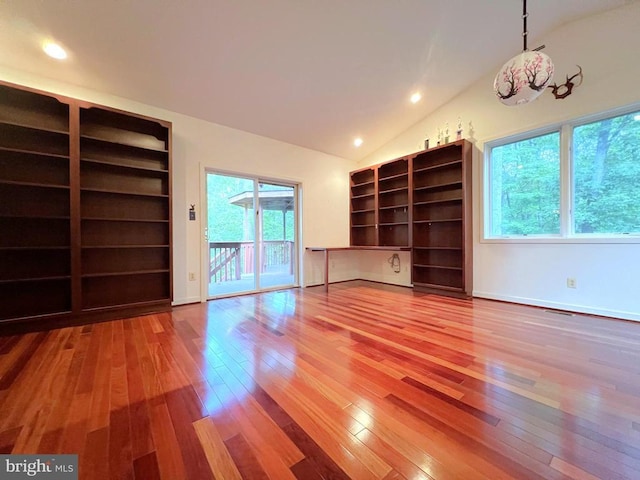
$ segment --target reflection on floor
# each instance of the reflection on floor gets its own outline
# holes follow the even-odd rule
[[[219,283],[209,283],[209,297],[221,296],[243,292],[247,292],[255,290],[255,280],[253,274],[246,274],[239,280],[232,280]],[[286,287],[293,286],[295,281],[294,275],[284,272],[263,273],[260,277],[261,288]]]

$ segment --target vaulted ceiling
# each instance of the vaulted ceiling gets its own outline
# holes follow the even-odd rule
[[[224,125],[350,159],[359,159],[397,136],[480,78],[497,69],[521,49],[521,0],[46,0],[2,0],[0,4],[0,65],[135,100]],[[529,0],[530,47],[548,31],[570,21],[626,4],[630,0]],[[44,38],[56,39],[68,50],[69,57],[64,63],[44,56],[39,47]],[[421,91],[423,99],[415,105],[408,101],[412,92]],[[352,143],[355,136],[363,137],[365,143],[358,149]]]

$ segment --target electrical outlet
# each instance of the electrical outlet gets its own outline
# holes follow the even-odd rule
[[[193,272],[189,272],[189,281],[194,281],[196,280],[195,273]]]
[[[577,287],[577,283],[575,278],[567,278],[566,283],[568,288],[576,289]]]

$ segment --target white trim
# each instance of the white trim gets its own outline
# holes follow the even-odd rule
[[[573,127],[567,125],[563,125],[560,130],[560,232],[561,238],[568,238],[572,236],[573,232],[573,189],[574,183],[572,153],[572,137]],[[564,162],[563,159],[570,159]]]
[[[209,255],[208,250],[208,221],[205,221],[208,217],[207,192],[206,180],[207,174],[207,166],[203,162],[199,162],[199,188],[200,206],[200,220],[198,221],[199,239],[199,267],[200,269],[198,278],[200,279],[199,292],[200,296],[199,301],[204,303],[207,299],[207,292],[209,269],[207,264]]]
[[[628,320],[640,322],[640,314],[632,312],[604,309],[580,305],[563,303],[523,297],[495,294],[487,292],[474,291],[472,295],[477,298],[481,298],[502,301],[519,304],[550,308],[557,310],[561,310],[581,314],[586,314],[610,317],[617,319]]]
[[[595,237],[575,236],[562,237],[558,236],[554,237],[529,235],[525,236],[511,236],[484,238],[480,238],[480,243],[485,244],[578,244],[636,244],[640,243],[640,235],[634,234],[625,235],[621,234],[620,235],[602,236]]]

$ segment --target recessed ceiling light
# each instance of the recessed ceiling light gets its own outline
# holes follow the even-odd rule
[[[58,44],[54,42],[50,41],[45,41],[42,48],[47,55],[53,58],[61,60],[67,58],[67,54],[65,50]]]
[[[362,138],[359,138],[359,137],[354,140],[354,146],[356,147],[360,147],[363,143],[363,142]]]
[[[421,99],[422,98],[420,93],[418,92],[417,92],[413,94],[410,99],[413,104],[414,102],[414,104],[420,101]]]

